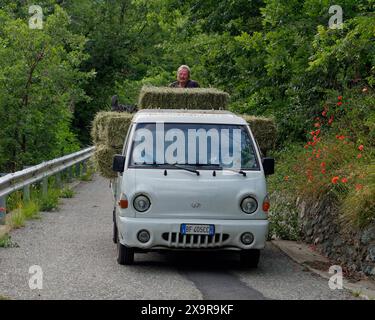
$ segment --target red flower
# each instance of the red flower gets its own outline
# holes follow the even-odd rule
[[[364,186],[360,184],[356,184],[355,189],[356,187],[356,191],[360,191],[363,187]]]
[[[329,119],[328,124],[332,124],[332,123],[334,119],[334,118],[332,115]]]
[[[324,162],[322,162],[320,166],[323,168],[326,167],[326,163]]]
[[[341,106],[342,104],[342,102],[340,100],[337,104],[337,106]]]
[[[326,173],[326,169],[322,168],[324,169],[321,169],[321,173],[324,174]]]
[[[348,181],[348,179],[344,177],[344,178],[341,179],[342,184],[343,183],[347,183]]]
[[[358,150],[363,151],[364,147],[365,146],[361,145],[358,147]]]
[[[344,140],[345,138],[345,136],[343,135],[338,136],[340,135],[336,135],[336,138],[340,140]]]
[[[327,111],[325,109],[322,113],[322,116],[326,117],[327,113]]]
[[[289,176],[285,176],[284,179],[286,181],[290,180],[289,179]]]
[[[319,129],[315,131],[315,135],[319,135],[321,131],[320,129]]]
[[[316,158],[320,158],[320,153],[317,153],[316,156]]]
[[[338,96],[338,100],[342,100],[343,97],[342,96]]]
[[[358,154],[357,157],[358,159],[362,158],[362,154]]]
[[[314,124],[314,127],[319,128],[321,126],[319,122],[318,122]]]
[[[339,181],[339,177],[337,176],[336,176],[332,178],[331,182],[334,184],[335,184]]]
[[[304,148],[307,149],[309,148],[309,145],[305,145]]]

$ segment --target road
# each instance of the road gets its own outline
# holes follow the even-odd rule
[[[61,200],[59,212],[42,213],[42,219],[28,222],[25,228],[12,231],[12,241],[19,245],[13,248],[0,248],[0,295],[14,299],[183,299],[191,300],[210,299],[252,299],[256,300],[271,299],[355,299],[352,294],[344,290],[330,290],[327,280],[305,270],[303,266],[298,265],[270,243],[263,251],[258,269],[254,270],[241,267],[237,254],[230,253],[190,254],[178,253],[158,254],[160,253],[136,254],[136,263],[132,266],[119,266],[116,261],[116,248],[112,241],[112,201],[108,181],[96,175],[92,182],[83,182],[75,189],[76,193],[74,198]],[[43,273],[43,288],[31,290],[29,286],[30,277],[29,268],[34,265],[40,266]]]

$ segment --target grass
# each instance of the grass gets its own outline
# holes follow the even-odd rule
[[[46,195],[42,195],[39,199],[38,202],[40,209],[40,211],[45,212],[49,212],[53,211],[57,209],[59,204],[60,190],[52,188],[50,188],[47,193]]]
[[[81,175],[80,180],[83,181],[92,181],[93,177],[93,175],[95,171],[93,166],[89,165],[88,167],[87,165],[87,169],[85,174]]]
[[[361,292],[359,291],[352,291],[352,295],[355,297],[357,297],[357,298],[361,296]]]
[[[64,187],[61,191],[60,193],[60,197],[63,198],[73,198],[75,193],[74,194],[74,190],[68,187]]]
[[[25,226],[25,216],[23,215],[22,208],[17,208],[19,209],[14,210],[12,214],[11,215],[11,219],[10,223],[12,228],[15,229],[17,229]]]
[[[26,202],[23,207],[22,209],[22,213],[26,220],[34,219],[38,219],[40,218],[40,214],[39,213],[40,209],[39,204],[35,201],[31,200],[27,202]]]
[[[0,295],[0,300],[12,300],[10,298],[2,295]]]

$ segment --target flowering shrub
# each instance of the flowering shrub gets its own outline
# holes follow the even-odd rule
[[[337,96],[337,102],[325,105],[320,116],[316,117],[313,126],[315,130],[309,132],[310,139],[305,146],[305,150],[299,157],[298,165],[294,168],[298,175],[295,179],[299,180],[297,192],[307,198],[314,199],[319,199],[332,192],[341,206],[342,220],[346,222],[352,221],[356,226],[362,227],[372,221],[375,217],[375,195],[374,190],[375,183],[373,177],[375,172],[374,166],[368,165],[373,157],[373,147],[363,134],[358,127],[353,126],[351,109],[356,107],[353,102],[347,102],[343,96]],[[367,146],[364,141],[368,142]]]
[[[374,125],[372,118],[374,113],[373,108],[375,98],[361,95],[369,93],[361,90],[360,95],[357,94],[347,98],[343,95],[339,95],[324,105],[322,109],[311,124],[311,129],[307,131],[307,143],[297,151],[294,146],[290,151],[281,152],[283,160],[277,159],[277,165],[281,160],[288,163],[276,166],[276,177],[271,179],[272,188],[279,189],[281,185],[288,193],[307,201],[320,201],[326,199],[336,199],[340,207],[340,215],[339,219],[344,225],[362,227],[375,220],[375,174],[373,133],[371,129]]]

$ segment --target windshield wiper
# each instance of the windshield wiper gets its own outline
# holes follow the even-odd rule
[[[199,176],[200,175],[199,171],[192,168],[187,167],[183,164],[180,165],[176,163],[156,163],[155,161],[152,163],[135,163],[135,165],[140,165],[152,167],[161,167],[170,166],[187,171],[195,173]],[[166,167],[165,169],[167,169]]]
[[[183,165],[175,164],[170,164],[173,166],[177,168],[191,172],[198,174],[196,175],[198,176],[200,175],[199,171],[191,168],[189,168]]]

